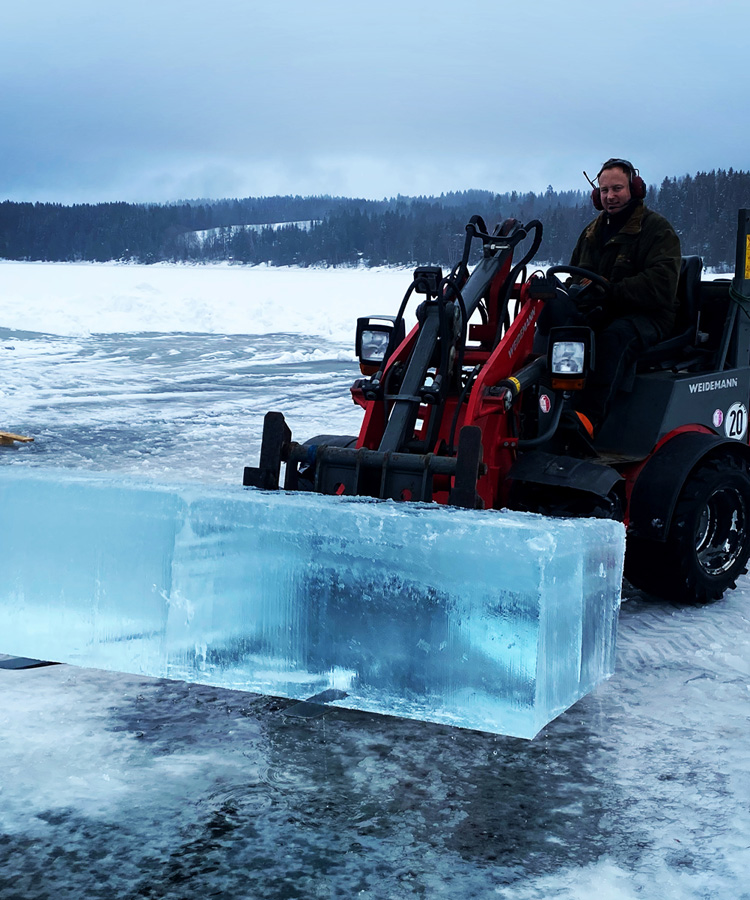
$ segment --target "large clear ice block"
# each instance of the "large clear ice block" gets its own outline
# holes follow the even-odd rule
[[[0,470],[0,500],[4,521],[0,542],[0,648],[2,652],[303,699],[331,688],[346,694],[336,705],[529,738],[613,672],[624,547],[624,526],[608,520],[559,520],[534,515],[242,489],[137,483],[123,478],[12,466]]]

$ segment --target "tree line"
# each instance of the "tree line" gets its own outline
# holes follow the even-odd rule
[[[196,200],[165,204],[110,203],[65,205],[50,203],[0,202],[0,259],[62,261],[205,262],[228,260],[236,263],[304,266],[453,264],[461,254],[467,220],[479,213],[490,227],[510,216],[524,222],[541,219],[545,236],[537,262],[566,262],[580,232],[594,214],[588,191],[555,191],[550,185],[544,193],[496,193],[478,190],[448,193],[435,197],[397,197],[378,201],[325,196],[317,197],[284,196],[217,200]],[[683,255],[700,254],[707,266],[733,268],[735,252],[737,209],[750,206],[750,172],[728,169],[663,179],[661,185],[648,188],[647,204],[671,220],[680,237]]]

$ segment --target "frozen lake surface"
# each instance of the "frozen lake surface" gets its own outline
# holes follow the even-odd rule
[[[309,720],[286,714],[295,701],[63,666],[0,673],[0,900],[39,898],[392,898],[415,897],[600,900],[750,898],[750,585],[746,579],[721,603],[694,609],[627,594],[622,610],[616,676],[551,724],[532,742],[340,710]],[[409,281],[409,272],[53,265],[0,263],[0,428],[34,435],[35,443],[0,454],[0,465],[48,465],[124,472],[154,478],[238,484],[244,465],[257,459],[262,416],[270,408],[284,411],[297,437],[356,431],[361,418],[347,391],[357,373],[351,339],[357,314],[394,312]]]
[[[362,411],[351,402],[349,388],[359,372],[353,350],[356,316],[377,313],[394,314],[412,278],[408,270],[251,269],[240,267],[196,267],[32,264],[0,262],[0,430],[29,431],[36,442],[5,462],[146,473],[153,477],[241,483],[243,466],[257,460],[264,412],[281,407],[300,440],[332,429],[339,433],[358,432]]]
[[[300,440],[330,429],[358,432],[362,412],[350,401],[349,388],[359,372],[351,349],[316,336],[302,336],[285,333],[260,335],[166,334],[96,334],[74,338],[13,332],[0,329],[3,419],[17,431],[34,435],[35,443],[5,456],[3,462],[141,473],[150,477],[241,484],[244,465],[257,464],[264,413],[270,409],[283,409]]]

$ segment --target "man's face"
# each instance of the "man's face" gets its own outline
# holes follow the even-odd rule
[[[605,170],[601,173],[598,180],[602,205],[605,211],[611,214],[619,212],[631,200],[631,196],[628,173],[619,167],[614,167]]]

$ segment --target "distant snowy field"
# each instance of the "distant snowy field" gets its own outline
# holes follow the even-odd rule
[[[717,900],[750,898],[750,585],[746,577],[722,602],[700,608],[652,602],[630,592],[621,612],[616,675],[548,726],[533,742],[343,711],[312,720],[286,719],[272,698],[61,666],[0,675],[0,899],[64,897],[183,900],[190,897],[398,900],[407,897],[530,900]],[[394,314],[411,279],[410,270],[302,269],[189,266],[72,265],[0,262],[0,429],[31,434],[35,443],[0,451],[0,464],[108,470],[154,478],[238,484],[245,464],[256,462],[264,412],[282,410],[299,440],[323,432],[356,433],[362,418],[347,390],[358,373],[352,348],[357,315]]]
[[[353,347],[354,327],[358,314],[395,314],[411,279],[411,269],[377,268],[291,268],[189,265],[63,264],[0,261],[0,327],[70,336],[83,336],[95,333],[186,332],[217,334],[263,334],[281,332],[317,336]]]

